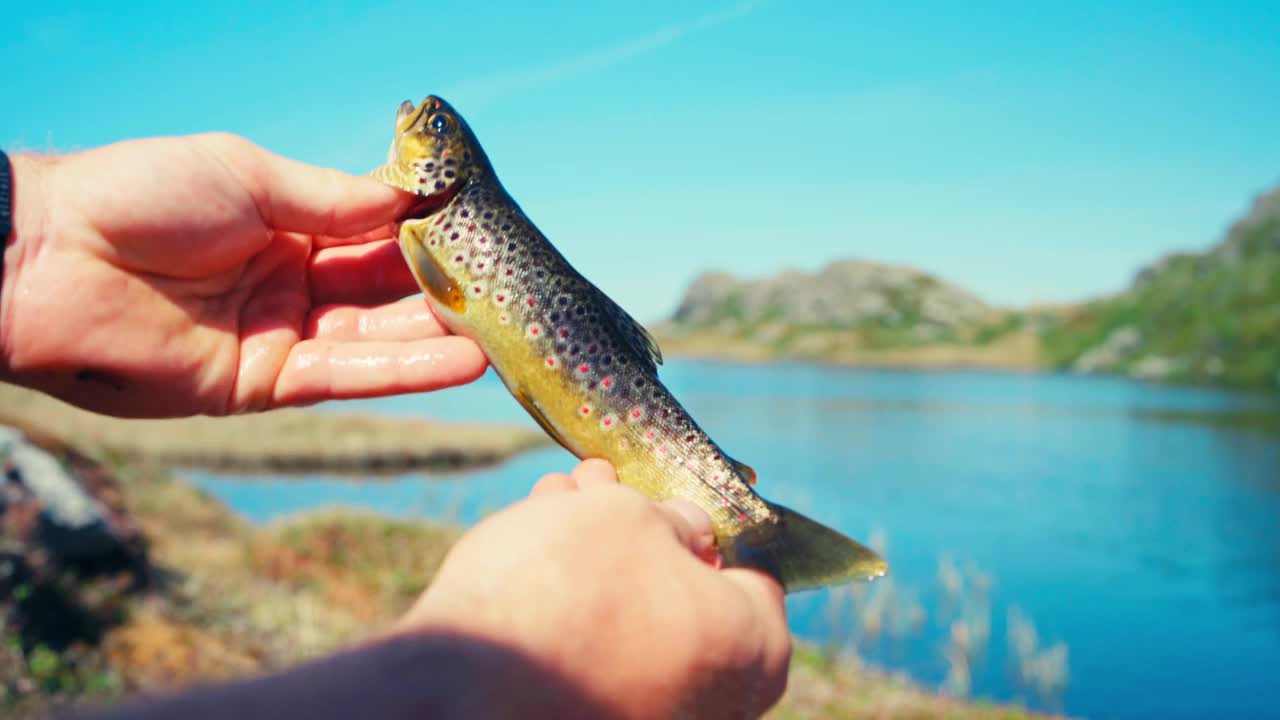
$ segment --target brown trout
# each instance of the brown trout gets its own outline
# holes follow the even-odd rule
[[[682,496],[698,505],[712,517],[718,548],[725,566],[757,568],[778,578],[789,592],[886,574],[887,564],[870,549],[785,507],[768,502],[754,492],[755,471],[730,457],[704,433],[658,378],[659,347],[643,327],[569,264],[506,192],[471,129],[450,105],[433,95],[416,108],[409,100],[400,105],[387,163],[372,174],[381,181],[424,197],[423,208],[401,223],[398,244],[435,314],[452,332],[476,341],[509,391],[548,434],[577,458],[604,458],[612,463],[621,482],[659,500]]]

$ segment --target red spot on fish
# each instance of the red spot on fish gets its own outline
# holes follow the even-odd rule
[[[605,377],[601,382],[602,387],[607,390],[612,388],[614,383],[612,377]]]
[[[721,497],[720,500],[720,505],[723,507],[728,507],[730,503],[729,499],[725,497]]]
[[[585,374],[589,372],[589,365],[584,363],[578,366],[577,370],[579,374]]]
[[[557,362],[554,357],[546,357],[546,363],[548,367],[553,368],[555,367]]]
[[[612,419],[610,418],[605,418],[602,423],[606,426],[611,426],[612,424]]]
[[[476,225],[474,223],[470,223],[468,227],[468,231],[473,233],[476,229]]]
[[[514,270],[510,268],[508,268],[505,273],[508,277],[515,275],[514,274]]]
[[[646,432],[645,437],[650,440],[654,440],[656,436],[654,430],[650,430]]]
[[[505,302],[505,295],[501,294],[500,294],[495,297],[495,298],[498,303],[502,303]]]
[[[630,414],[632,419],[636,420],[640,419],[643,415],[643,411],[639,408],[632,409]]]
[[[741,512],[738,515],[738,520],[741,521],[745,521],[747,520],[747,516],[745,513]]]
[[[478,241],[479,244],[487,244],[489,238],[485,237],[481,237]]]
[[[535,306],[535,301],[533,297],[529,297],[528,299],[527,297],[526,304],[531,308]]]
[[[537,326],[530,328],[530,333],[533,335],[539,335],[540,331],[540,330]]]
[[[482,286],[476,285],[472,287],[473,294],[478,295],[482,294],[483,290]]]
[[[568,329],[563,327],[559,329],[559,336],[566,339],[569,337],[570,333]]]
[[[592,411],[590,407],[585,405],[580,408],[581,415],[585,417],[590,415]]]

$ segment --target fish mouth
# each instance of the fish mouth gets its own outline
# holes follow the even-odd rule
[[[427,195],[418,193],[419,197],[397,221],[397,225],[406,222],[424,220],[437,213],[450,203],[460,191],[463,183],[455,183],[453,186],[441,192]]]

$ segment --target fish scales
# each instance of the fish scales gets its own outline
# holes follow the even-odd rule
[[[432,95],[416,108],[407,102],[401,106],[388,162],[373,173],[380,180],[423,196],[425,204],[401,224],[399,245],[435,313],[451,331],[477,341],[506,387],[550,436],[579,458],[600,457],[613,463],[620,481],[660,500],[683,496],[709,513],[725,563],[758,568],[774,574],[791,590],[884,574],[886,566],[875,553],[838,533],[758,496],[751,486],[755,471],[731,458],[704,432],[657,377],[661,356],[656,343],[636,321],[571,266],[505,191],[470,128],[448,104]]]

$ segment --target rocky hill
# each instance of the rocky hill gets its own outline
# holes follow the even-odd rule
[[[1203,253],[1173,253],[1139,272],[1130,287],[1114,295],[1065,307],[1006,310],[990,307],[972,293],[918,270],[852,260],[837,261],[817,273],[789,271],[761,279],[743,280],[721,272],[707,272],[693,283],[669,322],[654,328],[667,354],[741,360],[807,359],[846,364],[909,367],[981,367],[1011,369],[1060,369],[1078,372],[1122,374],[1142,379],[1253,387],[1280,387],[1280,191],[1278,187],[1258,197],[1249,212],[1229,229],[1222,241]]]
[[[739,359],[805,358],[862,364],[929,366],[943,365],[1033,367],[1038,364],[1033,343],[1021,336],[1021,317],[991,307],[971,293],[934,276],[913,269],[855,260],[839,260],[815,273],[788,271],[766,278],[741,280],[722,272],[706,272],[693,283],[670,321],[655,330],[671,354],[728,356]]]

